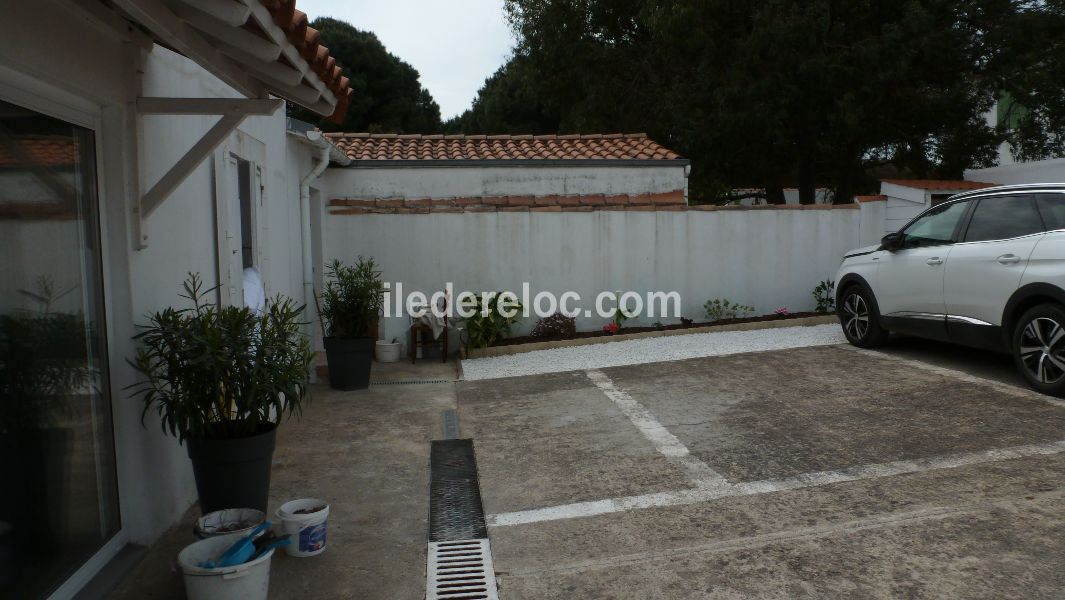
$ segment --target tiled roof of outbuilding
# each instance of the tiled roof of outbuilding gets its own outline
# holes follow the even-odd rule
[[[684,160],[679,155],[641,133],[631,134],[515,135],[417,135],[353,133],[333,133],[326,136],[353,160],[361,161],[382,160],[664,160]]]

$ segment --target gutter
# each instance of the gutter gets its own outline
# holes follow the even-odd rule
[[[315,305],[314,286],[314,271],[310,197],[310,186],[329,166],[331,161],[345,166],[351,161],[342,153],[317,130],[313,130],[294,135],[303,142],[308,144],[319,151],[317,161],[309,172],[300,180],[300,203],[304,301],[309,312]],[[310,332],[312,332],[316,319],[308,319]]]

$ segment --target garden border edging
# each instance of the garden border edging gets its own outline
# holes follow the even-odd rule
[[[472,349],[462,358],[463,360],[504,356],[549,349],[590,345],[659,337],[733,331],[743,331],[789,327],[813,326],[838,322],[838,317],[833,314],[810,317],[718,325],[636,333],[550,341]]]

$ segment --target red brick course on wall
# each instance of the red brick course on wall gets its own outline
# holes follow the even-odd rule
[[[527,196],[499,196],[432,199],[428,198],[381,198],[377,199],[335,198],[329,201],[329,212],[333,215],[390,214],[412,214],[486,212],[589,212],[602,210],[621,211],[687,211],[812,210],[857,209],[859,204],[771,205],[743,206],[686,205],[682,189],[669,192],[653,194],[619,195]]]

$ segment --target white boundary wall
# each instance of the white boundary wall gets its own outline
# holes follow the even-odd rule
[[[853,207],[819,210],[773,209],[769,210],[537,212],[472,212],[462,213],[323,215],[322,256],[327,261],[336,257],[348,263],[361,255],[375,258],[387,282],[402,282],[406,292],[417,290],[430,294],[451,281],[458,291],[521,290],[522,282],[530,282],[532,293],[574,291],[581,295],[580,310],[593,309],[598,292],[618,290],[680,292],[683,316],[703,320],[703,302],[718,297],[754,306],[757,313],[769,313],[782,305],[795,312],[813,309],[812,289],[822,280],[833,278],[845,251],[880,239],[881,201]],[[394,317],[385,321],[381,338],[404,337],[408,319]],[[601,328],[606,319],[578,317],[578,329]],[[533,315],[517,324],[515,334],[529,331],[537,319]],[[631,324],[650,324],[659,319],[642,317]],[[660,318],[663,323],[677,323],[677,318]],[[862,228],[863,215],[870,221]]]

